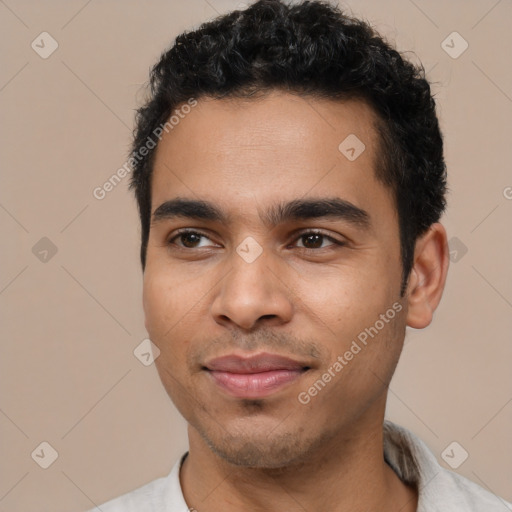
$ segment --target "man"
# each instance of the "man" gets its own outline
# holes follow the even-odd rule
[[[144,309],[148,334],[160,351],[155,363],[167,392],[188,423],[190,449],[167,476],[101,506],[101,511],[180,511],[216,512],[273,511],[506,511],[505,502],[458,475],[442,468],[427,447],[410,432],[384,419],[387,390],[402,349],[406,326],[420,329],[429,325],[442,296],[448,267],[446,231],[438,221],[445,207],[446,174],[442,139],[429,86],[421,70],[406,61],[364,22],[348,17],[327,3],[311,2],[289,5],[277,0],[260,0],[243,11],[236,11],[179,36],[151,72],[151,96],[138,113],[133,155],[133,182],[142,224],[141,260],[144,273]]]

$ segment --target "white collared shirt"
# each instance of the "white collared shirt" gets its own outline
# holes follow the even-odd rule
[[[512,505],[469,480],[440,466],[434,455],[420,439],[406,429],[386,420],[384,424],[384,456],[386,461],[403,481],[415,485],[419,493],[417,512],[512,512]],[[181,488],[179,477],[181,464],[187,455],[186,453],[177,461],[168,475],[157,479],[139,488],[88,511],[88,512],[187,512],[193,509],[186,504]]]

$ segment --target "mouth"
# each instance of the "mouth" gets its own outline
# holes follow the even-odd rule
[[[267,397],[286,387],[300,378],[311,367],[306,364],[280,355],[264,353],[251,356],[241,356],[233,354],[214,359],[208,362],[203,368],[210,376],[215,384],[223,391],[232,396],[238,398],[255,399]]]

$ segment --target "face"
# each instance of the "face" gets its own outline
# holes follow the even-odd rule
[[[382,414],[386,387],[396,366],[404,339],[406,305],[400,301],[401,267],[398,222],[391,191],[375,179],[374,169],[379,158],[372,110],[361,101],[335,102],[273,92],[263,98],[243,101],[203,99],[158,143],[152,182],[152,218],[144,277],[144,309],[148,333],[161,352],[155,363],[167,392],[195,434],[218,455],[234,464],[257,467],[281,467],[307,459],[321,444],[344,434],[355,421]]]

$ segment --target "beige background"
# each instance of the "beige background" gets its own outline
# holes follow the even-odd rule
[[[134,112],[149,68],[179,32],[240,4],[230,0],[152,1],[0,1],[0,36],[3,50],[0,77],[2,180],[0,195],[0,219],[2,235],[0,290],[2,333],[0,421],[1,439],[0,512],[82,511],[167,473],[187,445],[184,423],[163,391],[154,366],[144,367],[132,352],[146,336],[141,307],[141,274],[138,251],[139,229],[135,203],[126,188],[127,178],[101,201],[91,195],[126,161]],[[433,325],[424,331],[409,331],[406,347],[390,391],[388,417],[417,433],[438,456],[455,439],[470,455],[456,471],[512,501],[512,407],[511,336],[512,328],[511,229],[512,195],[511,152],[512,74],[510,69],[512,5],[509,1],[346,1],[349,10],[370,20],[403,50],[411,50],[421,58],[436,91],[445,139],[450,188],[449,208],[444,220],[450,234],[468,249],[451,267],[446,292]],[[43,440],[58,452],[58,459],[45,471],[30,456]],[[30,46],[42,31],[50,33],[60,47],[44,60]],[[470,44],[461,56],[453,60],[440,45],[455,30]],[[45,236],[57,247],[57,253],[40,262],[42,246],[33,247]]]

